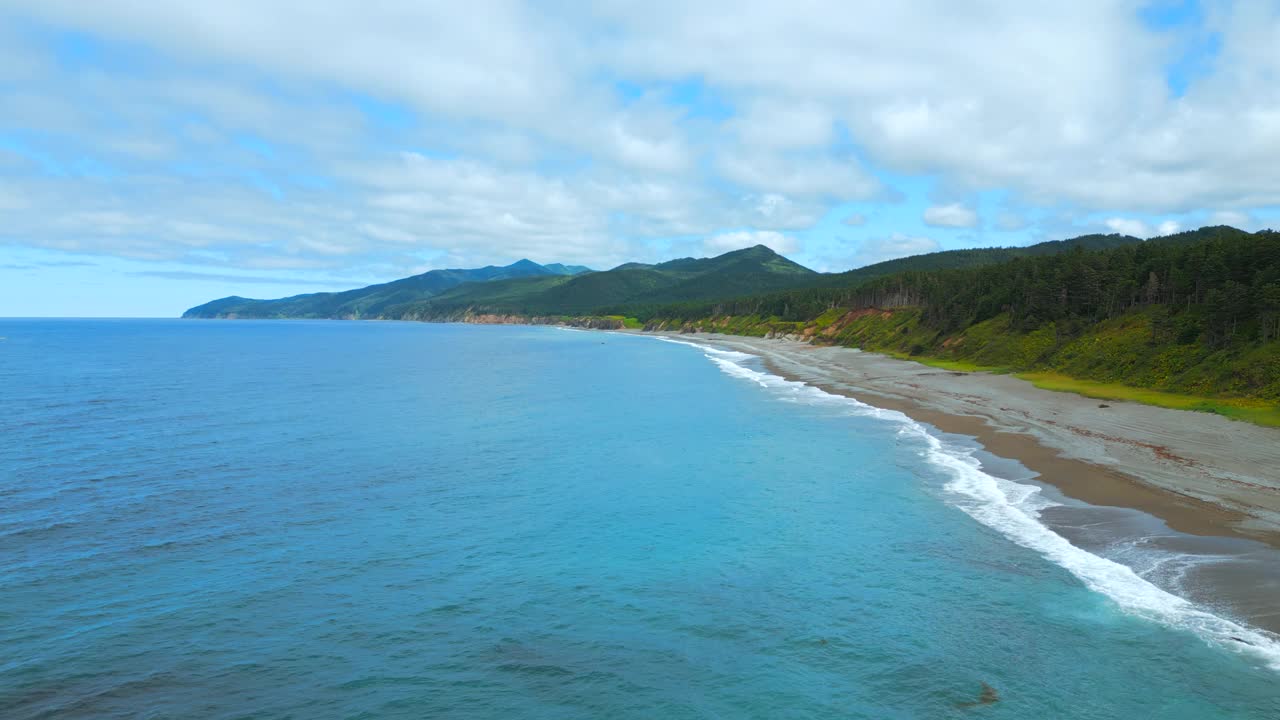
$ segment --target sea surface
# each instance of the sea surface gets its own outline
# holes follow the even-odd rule
[[[550,328],[308,321],[0,320],[0,718],[33,718],[1035,718],[1280,718],[1280,657],[1272,638],[1158,588],[1128,567],[1075,547],[1039,519],[1046,502],[1036,486],[999,478],[982,467],[977,449],[904,418],[771,376],[751,357],[646,337]]]

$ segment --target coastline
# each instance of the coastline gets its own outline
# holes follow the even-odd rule
[[[1050,487],[1074,505],[1047,510],[1044,521],[1075,544],[1105,554],[1109,547],[1139,545],[1180,565],[1172,585],[1191,600],[1218,607],[1258,628],[1280,635],[1280,610],[1275,601],[1280,584],[1280,477],[1262,477],[1257,469],[1280,468],[1280,431],[1209,415],[1129,403],[1106,403],[1074,394],[1045,391],[1015,377],[977,373],[956,373],[844,347],[815,346],[793,340],[702,334],[636,332],[755,355],[774,374],[885,409],[898,411],[941,432],[972,438],[993,461],[1010,460],[1036,475],[1015,480]]]
[[[896,410],[946,432],[973,437],[992,454],[1017,460],[1070,497],[1095,505],[1115,505],[1142,510],[1167,521],[1173,529],[1193,534],[1244,537],[1280,548],[1280,430],[1234,421],[1219,416],[1118,401],[1101,401],[1074,394],[1043,390],[1013,376],[954,372],[844,347],[816,346],[797,341],[708,334],[660,333],[665,336],[758,355],[775,374],[886,409]],[[1263,468],[1277,469],[1271,477],[1257,471]]]

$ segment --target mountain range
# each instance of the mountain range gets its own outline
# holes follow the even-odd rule
[[[184,313],[183,318],[310,318],[353,319],[382,317],[391,308],[438,295],[461,285],[540,277],[564,278],[592,271],[584,266],[569,266],[557,263],[544,265],[523,259],[506,266],[489,266],[473,269],[439,269],[394,281],[341,292],[312,293],[271,300],[259,300],[233,296],[223,298],[192,308]]]
[[[873,279],[908,271],[984,266],[1022,257],[1054,254],[1076,248],[1095,250],[1142,242],[1137,238],[1119,235],[1090,235],[1068,240],[1046,242],[1027,247],[944,251],[883,262],[842,273],[818,273],[759,245],[709,258],[682,258],[655,264],[631,262],[599,273],[583,266],[541,265],[525,259],[502,267],[436,270],[395,281],[337,293],[315,293],[270,300],[253,300],[232,295],[189,309],[183,318],[297,318],[453,320],[471,314],[533,315],[632,315],[677,303],[717,302],[747,296],[812,287],[851,287]]]

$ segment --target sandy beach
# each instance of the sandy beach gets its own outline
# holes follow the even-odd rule
[[[1227,562],[1197,563],[1188,589],[1202,601],[1226,602],[1233,614],[1272,632],[1280,632],[1280,441],[1280,429],[1265,428],[1212,415],[1116,401],[1101,401],[1073,394],[1042,390],[1017,377],[985,373],[957,373],[849,348],[816,346],[796,341],[707,334],[669,334],[677,339],[760,356],[769,371],[883,408],[897,410],[942,431],[972,437],[992,455],[1014,460],[1038,476],[1034,479],[1095,508],[1083,519],[1065,510],[1058,514],[1060,532],[1079,545],[1097,544],[1098,526],[1106,526],[1107,543],[1123,535],[1191,557],[1220,558]]]

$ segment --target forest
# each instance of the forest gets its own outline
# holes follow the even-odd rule
[[[725,302],[628,308],[641,319],[696,319],[720,315],[756,315],[790,321],[811,320],[833,308],[923,308],[923,323],[942,333],[953,332],[1007,312],[1014,330],[1030,331],[1047,322],[1059,323],[1066,332],[1149,305],[1169,305],[1169,318],[1178,322],[1182,339],[1194,330],[1210,345],[1220,345],[1238,336],[1268,341],[1280,335],[1280,233],[1269,231],[1254,234],[1217,226],[1089,253],[1079,245],[1062,254],[1014,258],[1002,263],[968,268],[904,272],[844,288],[819,287],[740,298]]]
[[[631,313],[652,328],[795,335],[819,342],[857,346],[910,356],[967,362],[976,366],[1020,370],[1056,370],[1072,376],[1180,392],[1280,400],[1280,232],[1249,233],[1227,227],[1211,227],[1156,239],[1091,251],[1078,246],[1059,254],[1014,258],[994,265],[927,271],[910,271],[873,279],[853,287],[798,289],[723,302],[614,309]]]

